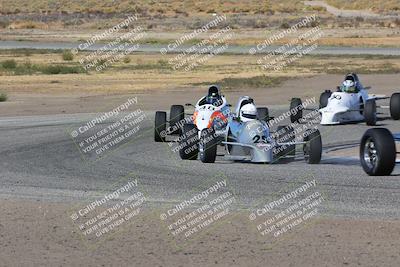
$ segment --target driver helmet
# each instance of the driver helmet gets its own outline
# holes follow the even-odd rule
[[[345,80],[342,85],[341,87],[341,91],[346,92],[356,92],[356,85],[354,81],[352,80]]]
[[[257,109],[254,103],[249,103],[247,104],[246,104],[241,107],[239,116],[241,121],[244,122],[246,122],[254,120],[257,118]]]
[[[214,85],[209,87],[208,94],[206,98],[206,102],[209,104],[218,106],[218,104],[221,98],[219,92],[219,88],[216,86]]]

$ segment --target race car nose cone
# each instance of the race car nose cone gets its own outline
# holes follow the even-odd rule
[[[321,120],[320,124],[323,125],[327,125],[336,124],[337,122],[335,117],[335,113],[333,112],[326,111],[322,111],[321,114]]]

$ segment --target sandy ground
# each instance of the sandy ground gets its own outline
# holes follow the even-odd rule
[[[93,77],[78,81],[72,81],[71,87],[57,84],[48,84],[46,80],[39,82],[40,86],[25,82],[23,77],[19,80],[14,77],[2,80],[7,84],[9,101],[0,103],[0,116],[39,115],[103,112],[113,108],[133,95],[137,95],[140,99],[141,106],[146,110],[168,110],[172,104],[184,104],[191,98],[193,103],[207,92],[207,86],[183,86],[175,87],[168,86],[164,78],[154,81],[147,86],[137,88],[135,84],[140,82],[140,78],[135,78],[134,83],[126,76],[120,75],[124,79],[113,78],[97,80]],[[327,89],[335,90],[336,85],[343,79],[343,75],[315,75],[310,77],[289,79],[279,86],[268,88],[230,90],[225,92],[229,97],[228,101],[234,105],[239,97],[243,95],[249,95],[253,97],[258,105],[263,106],[278,105],[289,106],[291,97],[300,97],[304,99],[315,97],[318,103],[320,93]],[[360,75],[364,86],[372,86],[371,93],[391,95],[392,93],[400,90],[398,74],[386,74],[384,75]],[[68,76],[55,78],[63,84],[68,83]],[[107,84],[113,84],[114,94],[107,89]],[[157,89],[158,84],[162,85],[160,89]]]
[[[399,27],[394,24],[390,27],[382,27],[376,26],[375,28],[368,24],[362,25],[352,28],[348,27],[344,28],[336,27],[329,25],[322,28],[323,33],[323,37],[316,41],[319,45],[334,46],[353,46],[358,47],[367,46],[378,47],[382,46],[399,47],[400,32]],[[63,29],[59,30],[53,29],[0,29],[0,40],[18,41],[61,42],[76,42],[81,43],[91,38],[96,33],[101,33],[101,30],[96,32],[92,30],[82,29]],[[233,30],[235,36],[227,43],[239,45],[253,45],[261,42],[275,34],[280,33],[282,29],[267,30],[263,29]],[[147,30],[146,40],[156,40],[161,44],[167,44],[174,40],[179,39],[186,31],[170,31],[168,32]],[[306,32],[306,29],[288,35],[274,43],[284,45],[291,40]],[[210,33],[205,33],[199,34],[198,38],[206,39],[214,32],[210,30]],[[118,35],[119,34],[115,34],[115,39]]]
[[[178,244],[170,238],[165,238],[166,230],[160,222],[153,210],[144,210],[132,225],[121,227],[119,233],[91,248],[86,247],[88,241],[80,239],[76,229],[72,225],[67,213],[73,203],[45,203],[38,201],[26,201],[2,200],[1,233],[1,245],[0,256],[3,266],[33,266],[37,265],[66,266],[119,266],[123,265],[138,266],[395,266],[400,260],[398,249],[400,245],[400,223],[396,221],[318,218],[312,223],[312,227],[304,227],[283,240],[271,242],[248,228],[249,222],[243,213],[238,212],[234,220],[228,221],[208,232],[201,237],[183,244]]]

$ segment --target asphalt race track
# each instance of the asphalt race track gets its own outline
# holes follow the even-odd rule
[[[358,159],[358,143],[365,130],[369,128],[364,123],[330,127],[321,127],[324,150],[322,162],[318,165],[307,165],[302,159],[270,165],[228,162],[218,158],[216,164],[204,164],[199,161],[182,161],[167,144],[153,142],[153,127],[154,111],[145,111],[146,118],[143,122],[137,136],[127,144],[116,149],[97,160],[83,160],[77,147],[70,136],[70,129],[88,122],[96,114],[83,114],[13,117],[1,117],[0,122],[0,160],[2,170],[0,180],[0,193],[2,197],[11,198],[46,199],[57,201],[86,199],[107,187],[129,173],[135,173],[149,196],[149,205],[157,206],[161,203],[175,203],[184,200],[185,196],[203,181],[218,174],[225,177],[231,189],[235,192],[237,200],[235,209],[252,209],[256,203],[279,192],[286,192],[295,185],[301,186],[305,181],[316,179],[318,190],[324,194],[326,200],[321,208],[321,214],[342,217],[399,219],[400,190],[399,181],[400,169],[396,168],[392,176],[386,177],[370,177],[363,172]],[[386,127],[393,131],[400,131],[400,123],[389,120],[379,122],[380,126]],[[349,152],[341,154],[342,148],[346,148]]]

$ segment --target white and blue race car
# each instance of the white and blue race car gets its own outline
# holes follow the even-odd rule
[[[311,164],[316,164],[320,162],[322,151],[322,144],[320,132],[315,129],[306,131],[302,142],[295,142],[295,134],[292,126],[281,126],[274,132],[270,131],[268,123],[269,117],[267,108],[256,108],[253,99],[247,96],[240,98],[236,107],[236,112],[230,115],[223,140],[216,134],[216,130],[212,127],[203,130],[197,140],[196,138],[198,133],[183,131],[180,147],[184,151],[193,152],[191,159],[197,159],[197,151],[200,155],[201,161],[205,163],[211,163],[215,162],[217,155],[217,149],[218,145],[224,146],[224,152],[223,157],[228,160],[239,161],[247,161],[257,163],[274,163],[280,159],[287,158],[293,159],[296,156],[295,145],[302,145],[303,149],[302,153],[306,161]],[[181,156],[182,159],[189,159],[184,157]],[[190,127],[185,128],[190,129]]]

